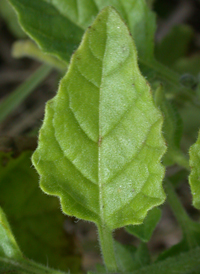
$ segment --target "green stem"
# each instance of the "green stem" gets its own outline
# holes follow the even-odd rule
[[[188,244],[189,247],[192,248],[196,246],[196,242],[194,230],[194,223],[190,218],[182,205],[179,198],[176,193],[173,186],[169,180],[166,180],[165,186],[165,190],[167,195],[167,200],[179,224],[182,229],[183,233],[185,236],[187,240]]]
[[[22,102],[47,76],[50,72],[52,68],[48,65],[43,65],[35,72],[22,84],[6,98],[0,103],[0,122],[1,122]]]
[[[115,256],[114,247],[114,243],[112,235],[112,231],[107,227],[103,225],[102,226],[98,226],[99,237],[101,249],[105,265],[109,273],[115,273],[119,270],[118,269]]]

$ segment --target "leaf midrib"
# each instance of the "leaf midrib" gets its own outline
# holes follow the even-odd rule
[[[104,61],[107,44],[108,35],[107,30],[107,23],[108,19],[107,17],[106,26],[106,38],[105,43],[104,52],[102,60],[102,70],[100,86],[99,91],[99,131],[98,150],[98,174],[99,192],[99,204],[100,220],[102,227],[105,223],[105,216],[104,218],[105,211],[104,213],[103,196],[102,181],[101,174],[101,146],[103,139],[102,141],[103,135],[102,137],[101,120],[101,116],[102,116],[100,104],[101,104],[101,99],[102,95],[101,93],[102,89],[102,85],[104,66]]]

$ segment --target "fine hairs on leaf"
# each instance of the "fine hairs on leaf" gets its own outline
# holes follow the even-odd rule
[[[72,57],[68,71],[66,75],[61,82],[58,93],[55,98],[47,103],[44,122],[40,133],[38,150],[33,154],[33,162],[40,175],[40,186],[46,193],[60,196],[63,213],[97,223],[103,255],[107,251],[108,258],[114,251],[107,246],[112,244],[111,230],[131,224],[141,224],[149,209],[164,202],[165,196],[162,186],[162,181],[164,173],[164,167],[160,164],[160,160],[166,150],[164,140],[161,133],[163,118],[154,104],[149,85],[140,73],[137,63],[137,55],[133,40],[128,29],[116,11],[112,7],[107,7],[98,15],[93,24],[86,32],[79,47]],[[110,270],[115,270],[114,262]]]

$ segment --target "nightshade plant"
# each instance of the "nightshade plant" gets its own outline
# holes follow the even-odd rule
[[[154,51],[161,57],[167,49],[161,46],[154,49],[155,16],[144,0],[82,0],[78,1],[66,0],[49,1],[33,0],[9,0],[17,12],[22,28],[38,44],[39,49],[29,41],[30,48],[28,54],[46,62],[62,70],[68,65],[67,71],[60,83],[57,95],[46,104],[44,123],[40,130],[38,146],[32,157],[32,161],[40,176],[40,187],[45,193],[59,197],[63,213],[95,223],[97,227],[104,266],[97,266],[98,273],[150,273],[198,273],[200,269],[200,225],[190,219],[184,210],[173,189],[180,178],[165,176],[165,166],[177,164],[189,171],[188,159],[180,149],[181,133],[181,119],[176,108],[171,103],[169,98],[182,103],[186,100],[197,106],[196,97],[198,93],[198,79],[189,75],[181,76],[166,67],[154,58]],[[2,274],[11,271],[15,273],[62,273],[32,262],[24,258],[13,236],[3,210],[0,216],[0,269]],[[146,244],[149,240],[161,216],[159,205],[163,204],[166,198],[166,191],[169,203],[183,231],[183,237],[181,242],[158,256],[157,262],[152,263]],[[192,171],[189,177],[195,207],[200,208],[199,164],[200,152],[199,141],[190,148],[190,164]],[[137,237],[143,242],[138,248],[124,246],[113,240],[113,230],[122,227]],[[50,56],[45,57],[39,48],[54,57]],[[162,185],[164,180],[165,190]]]

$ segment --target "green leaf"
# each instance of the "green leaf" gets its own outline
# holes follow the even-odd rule
[[[31,152],[27,151],[16,158],[12,158],[10,153],[0,153],[0,203],[7,215],[14,234],[16,238],[21,250],[25,256],[42,264],[61,269],[67,271],[70,269],[73,273],[77,273],[80,269],[80,256],[77,254],[75,244],[75,239],[64,231],[63,226],[65,216],[60,212],[58,199],[46,195],[38,188],[38,177],[35,171],[31,166]]]
[[[127,0],[123,1],[117,0],[96,0],[97,5],[100,10],[109,5],[115,7],[125,21],[128,26],[133,37],[138,51],[139,58],[140,58],[146,61],[153,59],[154,49],[154,37],[156,28],[156,24],[155,15],[148,7],[145,0]]]
[[[27,0],[10,0],[18,15],[19,21],[24,30],[31,38],[35,40],[42,49],[46,52],[54,55],[61,59],[61,60],[68,61],[72,53],[76,48],[81,39],[83,33],[82,29],[71,22],[67,17],[63,16],[60,12],[50,1],[38,0],[31,1]]]
[[[16,260],[20,260],[23,259],[22,253],[21,252],[17,244],[10,228],[9,224],[3,211],[1,207],[0,208],[0,257],[16,259]]]
[[[145,242],[148,242],[151,238],[152,234],[161,218],[161,210],[158,208],[153,208],[152,210],[148,212],[148,214],[144,220],[143,224],[139,225],[131,226],[127,226],[126,229],[127,232],[137,237],[141,240]]]
[[[191,146],[189,151],[190,159],[189,163],[191,168],[191,172],[189,176],[189,183],[190,185],[193,198],[193,205],[198,209],[200,209],[200,132],[199,132],[197,141],[196,142],[196,143]]]
[[[10,1],[18,13],[20,23],[31,38],[32,38],[41,46],[44,51],[55,55],[63,60],[68,61],[70,56],[80,41],[84,30],[91,24],[100,10],[110,5],[116,8],[128,25],[136,43],[137,48],[141,57],[148,59],[153,56],[155,26],[155,16],[149,9],[145,1],[146,0],[127,0],[123,1],[117,0],[78,0],[80,1],[68,0],[65,1],[61,0],[54,1],[44,0],[36,0],[32,1],[26,0],[10,0]]]
[[[73,56],[68,72],[61,82],[57,96],[47,104],[44,123],[40,133],[38,148],[33,156],[33,162],[41,177],[40,186],[45,192],[50,194],[60,196],[62,208],[65,213],[83,219],[95,222],[99,225],[105,224],[111,230],[125,225],[141,223],[150,209],[162,203],[166,199],[161,185],[164,173],[164,167],[160,164],[160,160],[165,150],[164,140],[161,134],[162,117],[159,111],[155,108],[149,86],[138,70],[136,51],[132,39],[126,26],[113,8],[108,7],[102,11],[93,24],[87,31],[79,48]]]

